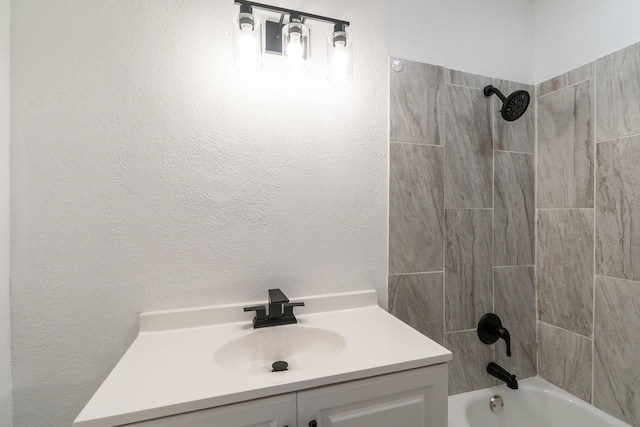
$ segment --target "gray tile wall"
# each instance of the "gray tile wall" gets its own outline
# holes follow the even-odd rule
[[[504,325],[509,325],[512,350],[512,357],[507,357],[505,352],[500,349],[496,350],[497,363],[509,371],[517,374],[519,378],[527,378],[537,375],[536,338],[536,314],[535,297],[536,293],[535,272],[535,266],[515,266],[511,267],[500,267],[494,268],[494,290],[495,312],[501,319]],[[504,346],[503,342],[499,343],[498,347]]]
[[[477,324],[478,319],[485,313],[493,311],[492,266],[491,248],[492,240],[492,217],[490,209],[446,209],[446,229],[447,233],[446,242],[445,272],[446,276],[445,305],[446,320],[445,327],[446,332],[473,329]]]
[[[446,125],[445,134],[445,150],[446,156],[445,179],[445,208],[492,208],[492,156],[493,152],[492,141],[490,104],[493,99],[484,97],[481,91],[477,89],[451,85],[446,85],[445,120]]]
[[[585,337],[540,321],[538,327],[538,340],[539,344],[538,357],[538,367],[540,376],[552,382],[585,401],[590,401],[592,390],[591,378],[592,360],[592,341]]]
[[[390,160],[389,311],[436,341],[444,343],[455,354],[450,369],[449,394],[455,394],[494,385],[496,381],[486,373],[486,365],[493,360],[500,363],[522,379],[536,374],[534,245],[535,207],[534,149],[535,109],[531,108],[516,122],[506,123],[500,116],[501,103],[497,97],[486,98],[481,89],[491,83],[507,94],[516,89],[529,90],[533,98],[533,87],[420,63],[402,60],[402,72],[390,71]],[[513,357],[506,359],[504,341],[490,347],[481,343],[475,329],[480,317],[487,312],[498,312],[504,321],[504,326],[512,331]]]
[[[494,189],[494,266],[534,265],[534,234],[535,202],[533,197],[535,189],[534,155],[496,151],[494,157],[495,172]]]
[[[540,210],[538,214],[538,248],[537,257],[539,320],[584,336],[591,336],[593,325],[593,315],[592,311],[593,301],[593,209],[567,209],[563,210]]]
[[[389,272],[393,274],[438,271],[443,271],[443,252],[441,248],[444,243],[444,196],[443,175],[444,153],[443,147],[416,144],[391,142],[390,147],[390,187],[389,236],[390,246],[395,249],[389,253]]]
[[[590,79],[538,98],[538,189],[537,208],[593,208],[594,145],[595,145],[593,120],[595,103],[594,79]]]
[[[538,244],[537,271],[539,283],[538,364],[539,375],[635,427],[640,424],[640,278],[640,43],[538,85]]]

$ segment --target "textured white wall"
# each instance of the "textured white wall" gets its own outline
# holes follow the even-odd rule
[[[535,0],[535,82],[540,83],[630,45],[640,41],[640,2],[636,0]]]
[[[497,10],[476,8],[476,0],[456,0],[457,9],[443,6],[441,1],[273,0],[276,4],[353,21],[349,29],[356,41],[354,79],[348,87],[334,87],[326,82],[324,62],[325,40],[331,26],[312,22],[314,70],[308,80],[287,80],[271,57],[260,75],[241,76],[232,69],[230,21],[237,9],[231,1],[21,0],[12,4],[12,250],[12,305],[14,368],[14,416],[17,426],[68,425],[130,344],[136,333],[137,315],[142,311],[264,299],[268,287],[278,285],[290,296],[372,288],[381,290],[381,304],[386,304],[388,148],[387,135],[388,84],[387,55],[391,54],[511,79],[528,81],[533,35],[529,33],[531,16],[523,13],[530,0],[492,0]],[[499,41],[506,27],[507,31],[524,27],[523,46],[505,45],[479,65],[477,48]],[[460,24],[460,8],[477,13],[470,28]],[[419,15],[427,16],[431,26],[404,24]],[[493,21],[493,12],[504,18],[510,9],[513,17],[505,24]]]
[[[0,0],[0,426],[12,426],[12,389],[11,366],[10,300],[10,290],[9,273],[10,267],[9,244],[9,230],[10,200],[9,196],[10,144],[9,122],[10,104],[10,86],[9,69],[10,50],[9,27],[9,0]]]

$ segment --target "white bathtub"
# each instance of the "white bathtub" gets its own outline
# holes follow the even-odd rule
[[[624,423],[540,378],[530,378],[519,382],[519,390],[512,390],[503,385],[466,393],[450,396],[448,400],[449,427],[609,427],[632,427],[628,424]],[[504,407],[501,413],[492,413],[490,406],[490,399],[496,395],[501,396],[504,402]]]

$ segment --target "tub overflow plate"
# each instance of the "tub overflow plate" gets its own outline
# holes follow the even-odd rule
[[[504,402],[502,398],[500,396],[496,395],[497,396],[493,396],[490,400],[490,406],[491,410],[495,413],[499,413],[503,410],[504,406]]]

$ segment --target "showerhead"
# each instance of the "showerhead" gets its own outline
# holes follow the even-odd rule
[[[511,121],[515,121],[523,115],[527,109],[530,101],[530,96],[528,92],[523,90],[519,90],[514,92],[507,97],[504,96],[498,89],[491,85],[489,85],[484,88],[484,94],[488,97],[495,93],[503,102],[501,113],[504,120]]]

